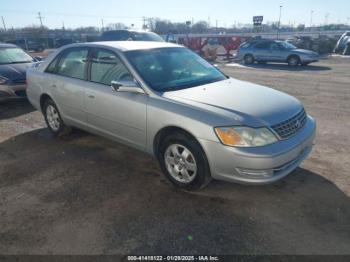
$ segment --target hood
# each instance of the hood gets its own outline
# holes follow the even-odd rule
[[[294,116],[302,110],[302,104],[295,98],[291,96],[273,89],[231,78],[226,80],[192,88],[164,93],[163,97],[191,105],[233,120],[245,125],[254,126],[266,126],[278,124]]]
[[[300,54],[311,55],[317,55],[319,54],[315,52],[310,50],[302,49],[293,49],[292,51]]]
[[[12,80],[10,81],[17,80],[22,80],[26,78],[26,70],[30,67],[31,63],[23,63],[19,64],[12,64],[0,65],[0,76],[2,76],[6,78]]]

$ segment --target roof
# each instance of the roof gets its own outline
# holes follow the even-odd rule
[[[18,47],[16,45],[12,44],[4,43],[0,43],[0,48],[14,47]]]
[[[108,41],[104,42],[96,42],[86,43],[74,44],[68,46],[92,46],[106,47],[110,47],[118,49],[123,52],[137,50],[153,49],[158,48],[182,47],[184,47],[176,44],[175,44],[164,42],[139,41]]]

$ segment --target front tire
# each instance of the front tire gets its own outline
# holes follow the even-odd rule
[[[158,158],[162,171],[171,183],[180,188],[188,190],[197,190],[203,188],[211,181],[211,177],[208,162],[205,153],[197,141],[188,135],[180,132],[168,136],[161,142],[159,152]]]
[[[254,59],[253,55],[249,54],[248,54],[244,56],[244,64],[249,65],[253,64],[254,63]]]
[[[62,119],[57,107],[54,102],[50,99],[47,99],[44,104],[43,109],[44,118],[50,132],[55,136],[61,136],[69,134],[71,132],[71,128],[65,125]]]

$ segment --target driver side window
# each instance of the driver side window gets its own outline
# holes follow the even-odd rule
[[[122,62],[113,52],[106,50],[96,50],[93,55],[91,62],[91,81],[94,82],[106,85],[111,85],[111,81],[132,81],[133,77],[125,66]]]
[[[271,45],[271,49],[274,50],[283,50],[283,46],[281,44],[277,43],[272,43]]]

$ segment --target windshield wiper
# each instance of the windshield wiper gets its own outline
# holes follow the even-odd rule
[[[12,62],[7,63],[10,64],[15,64],[26,63],[30,63],[34,61],[14,61]]]

